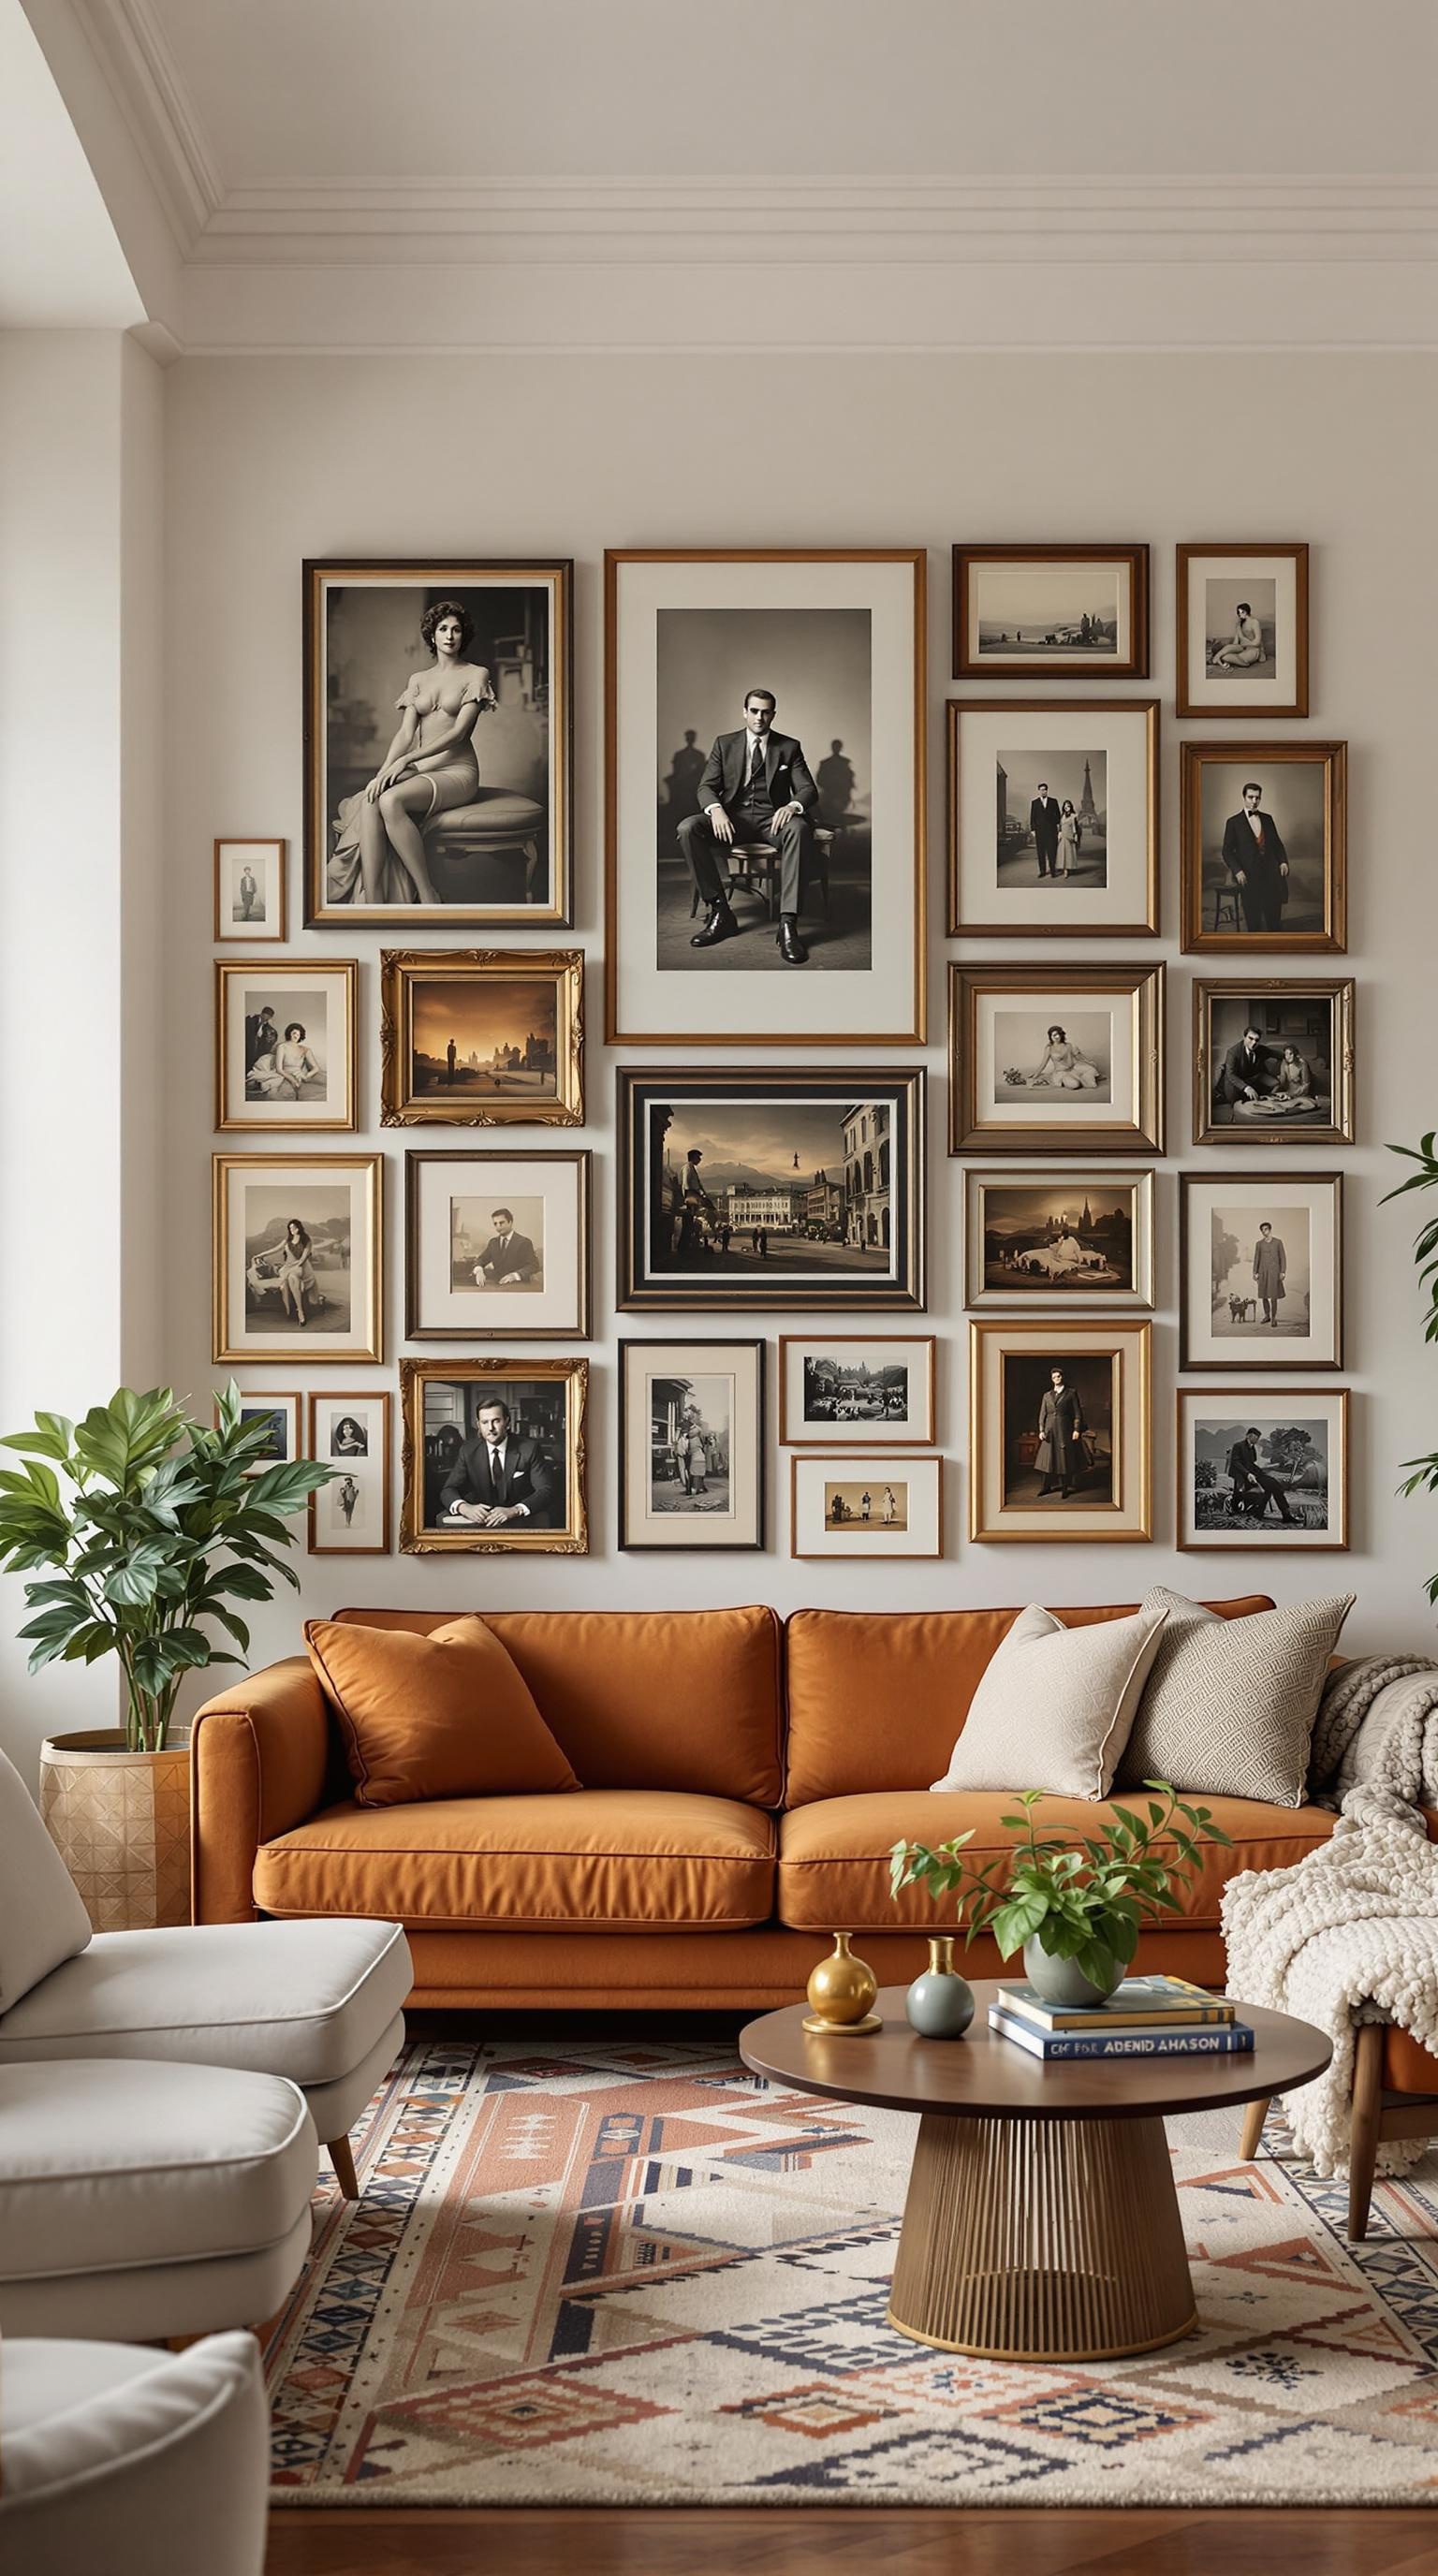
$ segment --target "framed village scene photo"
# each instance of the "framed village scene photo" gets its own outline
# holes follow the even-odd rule
[[[954,677],[1130,678],[1147,676],[1149,666],[1149,549],[1145,546],[953,546]]]
[[[441,1149],[409,1152],[405,1157],[406,1337],[412,1340],[589,1337],[591,1154],[584,1150],[522,1153]]]
[[[941,1457],[862,1450],[854,1454],[793,1455],[790,1464],[790,1555],[795,1558],[838,1558],[875,1561],[934,1559],[943,1555],[943,1462]]]
[[[1354,979],[1285,978],[1196,981],[1193,994],[1194,1140],[1196,1144],[1351,1143],[1354,1137]]]
[[[1032,1307],[1079,1312],[1099,1306],[1149,1310],[1154,1304],[1154,1172],[1093,1169],[1080,1164],[1069,1170],[970,1170],[965,1174],[966,1304],[971,1307]]]
[[[606,1029],[611,1041],[682,1044],[917,1042],[924,1036],[925,553],[921,550],[844,552],[612,552],[606,555]]]
[[[830,1448],[930,1446],[936,1438],[935,1383],[935,1337],[807,1334],[779,1338],[780,1444]]]
[[[381,1116],[384,1125],[446,1124],[473,1125],[520,1124],[568,1125],[583,1124],[583,952],[577,951],[382,951],[381,956]]]
[[[304,572],[306,922],[324,927],[374,923],[565,924],[571,916],[572,564],[558,561],[306,562]]]
[[[949,965],[950,1153],[1163,1152],[1163,967],[1000,966],[973,969]]]
[[[1307,544],[1177,547],[1177,714],[1181,717],[1305,717],[1309,706],[1309,573]]]
[[[1158,701],[964,701],[948,703],[949,923],[950,936],[1066,937],[1142,936],[1158,929]]]
[[[391,1395],[383,1389],[344,1394],[309,1393],[309,1457],[332,1468],[331,1481],[309,1496],[308,1541],[311,1553],[360,1554],[389,1553],[392,1543]]]
[[[220,1131],[353,1130],[357,1124],[357,962],[282,959],[272,963],[215,961],[216,1126]]]
[[[1283,1171],[1180,1174],[1180,1368],[1187,1371],[1339,1369],[1342,1365],[1342,1174]]]
[[[1150,1348],[1152,1328],[1147,1321],[1072,1320],[1065,1318],[970,1322],[970,1535],[974,1541],[1144,1541],[1151,1538]]]
[[[1181,1389],[1177,1396],[1177,1543],[1180,1548],[1309,1552],[1344,1549],[1348,1546],[1348,1389]]]
[[[1300,740],[1247,748],[1236,743],[1184,743],[1181,748],[1182,949],[1192,953],[1234,954],[1258,948],[1293,955],[1344,951],[1346,941],[1346,744]]]
[[[213,1156],[212,1278],[213,1358],[218,1361],[281,1360],[308,1364],[383,1360],[382,1238],[383,1156],[379,1154],[264,1155],[255,1153]]]
[[[620,1341],[619,1546],[625,1550],[762,1549],[765,1543],[764,1343],[709,1340],[701,1343]]]
[[[283,942],[287,935],[286,865],[287,843],[283,838],[214,840],[213,848],[214,876],[214,938],[217,944]]]
[[[589,1362],[582,1358],[401,1359],[403,1441],[402,1550],[409,1553],[492,1552],[584,1554],[588,1551],[584,1424]]]

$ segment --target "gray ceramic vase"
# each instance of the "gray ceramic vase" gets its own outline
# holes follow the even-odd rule
[[[1084,1975],[1073,1960],[1047,1954],[1036,1934],[1024,1946],[1023,1959],[1026,1976],[1037,1992],[1050,2004],[1071,2009],[1094,2006],[1104,2001],[1121,1980],[1121,1973],[1109,1988],[1100,1988]]]
[[[919,2035],[934,2039],[955,2040],[965,2036],[974,2015],[974,1997],[969,1985],[953,1966],[954,1936],[936,1936],[929,1939],[930,1965],[907,1989],[906,2010],[910,2025]]]

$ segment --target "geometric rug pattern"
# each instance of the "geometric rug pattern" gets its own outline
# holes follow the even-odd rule
[[[893,2332],[884,2316],[915,2119],[800,2095],[748,2074],[732,2044],[640,2033],[545,2049],[516,2038],[408,2047],[356,2135],[365,2197],[356,2206],[321,2188],[313,2257],[269,2343],[276,2505],[684,2504],[1215,2505],[1438,2502],[1438,2158],[1376,2188],[1368,2241],[1345,2244],[1346,2189],[1291,2157],[1278,2122],[1254,2165],[1237,2161],[1238,2112],[1212,2116],[1171,2150],[1197,2293],[1199,2331],[1155,2355],[1102,2364],[1017,2367],[936,2353]]]

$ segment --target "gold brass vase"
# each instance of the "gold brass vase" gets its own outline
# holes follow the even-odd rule
[[[881,2028],[881,2018],[872,2009],[878,1991],[877,1978],[868,1964],[853,1955],[849,1946],[852,1937],[847,1931],[834,1934],[834,1952],[817,1964],[808,1981],[807,1996],[811,2011],[804,2017],[803,2028],[813,2034],[856,2035]]]

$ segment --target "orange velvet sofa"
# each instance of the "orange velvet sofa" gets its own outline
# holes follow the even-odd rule
[[[486,1613],[584,1786],[562,1794],[445,1800],[367,1810],[355,1805],[334,1722],[308,1660],[297,1656],[234,1683],[200,1712],[192,1737],[193,1914],[200,1923],[337,1914],[399,1919],[414,1952],[416,2007],[771,2007],[795,1997],[835,1928],[852,1931],[883,1983],[907,1982],[925,1962],[924,1932],[943,1927],[918,1889],[890,1899],[888,1852],[901,1835],[936,1842],[973,1825],[976,1858],[1007,1844],[1011,1795],[933,1794],[924,1784],[943,1773],[980,1674],[1016,1613],[1012,1610],[893,1613],[799,1611],[785,1622],[764,1607],[714,1611]],[[1294,1863],[1333,1831],[1327,1810],[1207,1799],[1234,1847],[1209,1853],[1182,1920],[1145,1936],[1138,1965],[1221,1983],[1220,1894],[1231,1874]],[[338,1613],[362,1624],[426,1631],[450,1614],[371,1610]],[[1087,1831],[1106,1808],[1054,1798],[1044,1821]],[[995,1974],[998,1957],[987,1941],[967,1953],[972,1974]],[[1125,1614],[1121,1606],[1059,1611],[1073,1625]],[[1273,1606],[1254,1596],[1213,1606],[1232,1616]],[[1014,1790],[1032,1784],[1022,1745],[1014,1745]]]

